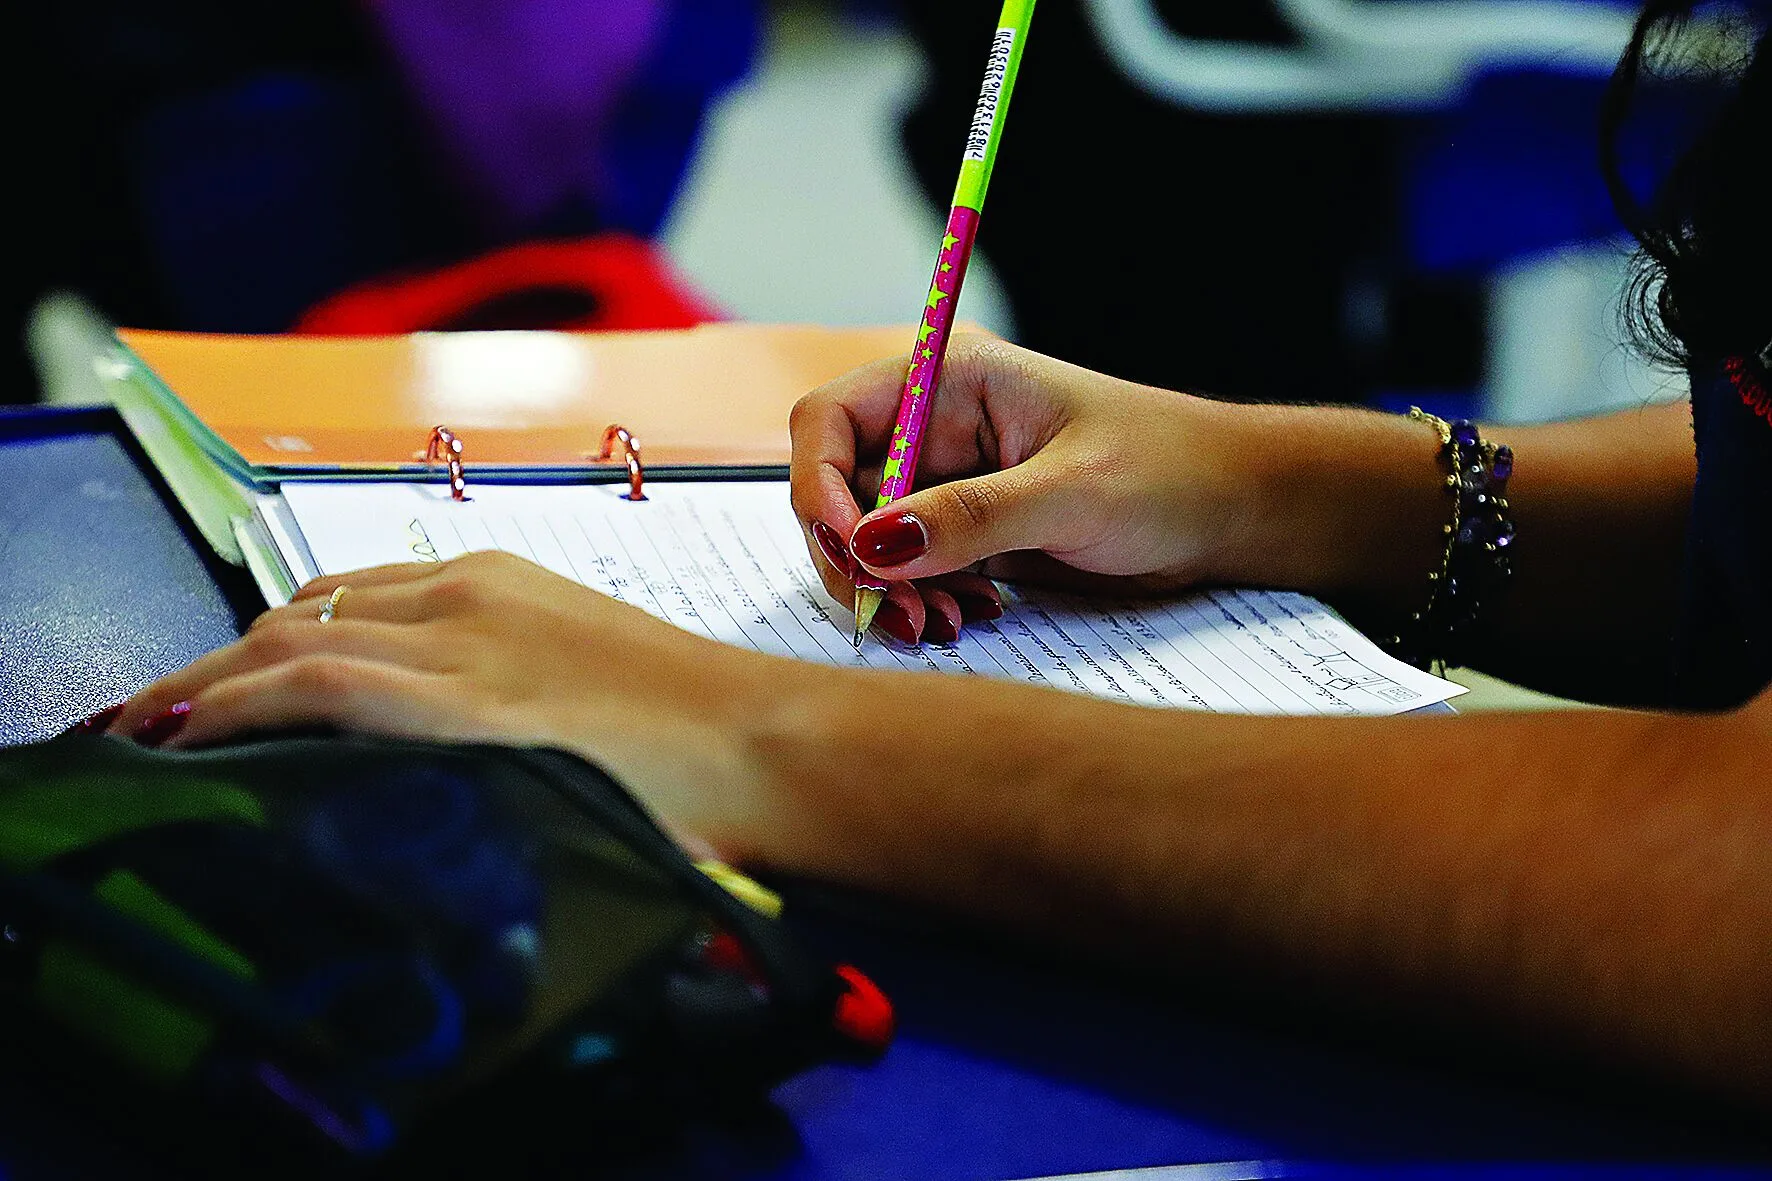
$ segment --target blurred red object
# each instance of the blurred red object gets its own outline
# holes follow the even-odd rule
[[[649,242],[628,234],[609,233],[582,239],[522,243],[431,271],[385,277],[351,286],[308,309],[291,331],[322,335],[373,335],[425,331],[521,329],[602,330],[680,328],[725,318],[692,289]]]

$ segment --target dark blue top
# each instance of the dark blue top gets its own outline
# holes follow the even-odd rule
[[[1734,360],[1693,370],[1692,399],[1698,466],[1688,535],[1680,619],[1676,634],[1672,686],[1675,706],[1716,710],[1742,704],[1772,681],[1772,497],[1766,495],[1772,476],[1772,382],[1759,364]]]

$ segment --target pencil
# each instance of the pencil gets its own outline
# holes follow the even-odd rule
[[[966,145],[950,211],[908,368],[874,509],[882,508],[910,491],[933,398],[938,383],[963,279],[967,268],[1036,0],[1005,0]],[[854,643],[858,649],[885,595],[886,587],[863,576],[857,578],[854,604],[856,620]]]

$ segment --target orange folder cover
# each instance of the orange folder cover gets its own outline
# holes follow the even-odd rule
[[[158,379],[161,397],[183,411],[208,450],[226,449],[217,457],[256,476],[286,477],[419,470],[432,428],[446,425],[462,439],[465,465],[541,473],[590,466],[609,424],[625,426],[638,439],[648,468],[786,464],[789,456],[788,413],[799,396],[845,371],[880,357],[905,355],[914,327],[847,328],[719,322],[680,330],[585,333],[541,331],[452,332],[375,337],[248,336],[119,329],[117,337]]]

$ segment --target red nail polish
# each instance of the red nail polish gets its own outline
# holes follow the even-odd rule
[[[865,521],[857,528],[852,539],[851,552],[860,560],[870,565],[882,567],[898,565],[920,556],[928,546],[928,531],[917,517],[909,513],[895,513]]]
[[[881,603],[874,618],[874,624],[902,643],[914,645],[917,641],[917,636],[907,611],[894,600],[888,599]]]
[[[118,702],[69,727],[67,733],[103,733],[122,711],[127,702]]]
[[[1003,614],[1003,608],[1000,601],[994,596],[970,594],[955,594],[954,597],[960,608],[962,621],[967,623],[988,621],[1000,618]]]
[[[929,609],[926,614],[924,637],[926,641],[943,644],[955,642],[959,637],[959,627],[939,610]]]
[[[838,533],[833,529],[821,521],[813,521],[811,528],[812,535],[826,561],[845,578],[853,578],[853,563],[847,547]]]
[[[136,742],[149,747],[158,747],[180,732],[186,723],[191,706],[188,701],[175,704],[162,713],[146,719],[137,729],[134,738]]]

